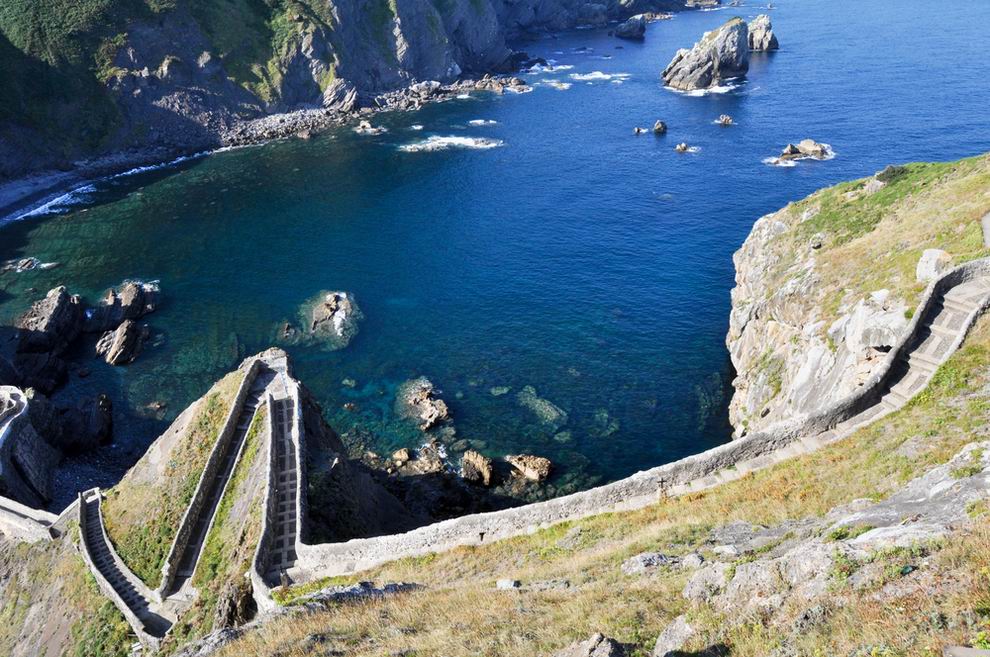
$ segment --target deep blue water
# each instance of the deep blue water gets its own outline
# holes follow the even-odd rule
[[[724,342],[733,276],[731,257],[757,218],[828,184],[867,175],[893,162],[958,158],[990,150],[984,28],[990,21],[990,3],[978,0],[949,3],[780,0],[771,15],[783,49],[753,58],[748,81],[729,93],[692,97],[664,90],[657,75],[674,53],[736,13],[748,18],[761,12],[757,6],[684,14],[650,26],[644,44],[617,41],[602,31],[585,30],[522,44],[526,51],[574,68],[524,76],[530,82],[553,80],[573,83],[566,91],[539,84],[532,93],[452,101],[409,114],[375,117],[390,133],[372,138],[344,130],[306,142],[292,141],[222,153],[171,169],[102,182],[87,201],[62,214],[34,217],[0,226],[0,260],[28,255],[62,263],[54,271],[0,275],[0,319],[10,320],[43,291],[61,282],[92,298],[125,278],[160,279],[167,301],[148,321],[164,340],[129,367],[112,369],[93,362],[91,377],[73,380],[63,396],[110,390],[115,400],[117,442],[94,458],[70,462],[62,476],[80,486],[112,483],[176,414],[244,356],[273,344],[278,325],[321,289],[353,291],[367,317],[357,338],[342,352],[292,347],[297,375],[312,389],[337,431],[362,430],[370,446],[384,452],[421,443],[423,437],[391,416],[392,393],[400,381],[421,374],[433,380],[452,409],[458,437],[482,442],[489,455],[526,451],[549,456],[561,465],[551,493],[613,479],[711,447],[729,438],[719,383],[731,374]],[[515,395],[526,384],[569,412],[570,441],[560,442],[517,404]],[[780,169],[761,163],[786,144],[807,137],[832,144],[837,158]],[[434,135],[501,139],[498,149],[408,153],[398,148]],[[667,137],[633,136],[633,126],[650,127],[657,118],[670,124]],[[570,79],[594,71],[629,74],[621,83]],[[168,418],[156,419],[142,409],[155,399],[168,403]],[[679,140],[701,148],[692,155],[673,152]],[[735,117],[731,129],[712,124],[722,112]],[[512,393],[493,398],[491,386],[512,386]],[[497,121],[497,125],[470,126],[476,118]]]

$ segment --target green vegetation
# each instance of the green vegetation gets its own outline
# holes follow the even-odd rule
[[[444,655],[449,657],[549,654],[596,631],[633,644],[633,654],[649,655],[656,637],[673,618],[685,612],[699,633],[685,649],[689,652],[724,643],[735,657],[764,657],[778,647],[789,626],[773,623],[757,615],[740,622],[738,615],[704,605],[693,607],[680,595],[688,575],[681,569],[664,570],[650,577],[625,577],[618,567],[625,558],[646,550],[675,555],[697,550],[710,556],[706,539],[711,528],[737,520],[766,525],[823,514],[857,498],[882,499],[935,465],[943,464],[982,433],[990,421],[990,317],[979,321],[964,345],[941,369],[928,390],[910,405],[839,442],[710,490],[667,500],[639,511],[599,515],[504,541],[391,563],[352,578],[382,582],[412,581],[423,585],[423,589],[381,600],[335,605],[325,612],[276,620],[227,647],[221,655],[279,655],[298,657],[308,653],[307,636],[325,635],[327,651],[338,650],[360,657],[380,654],[383,645],[421,655]],[[819,624],[798,636],[797,655],[871,655],[878,646],[895,656],[940,654],[941,646],[970,642],[990,625],[928,624],[918,619],[976,614],[983,624],[990,618],[990,516],[973,511],[974,524],[944,543],[876,553],[865,562],[839,558],[832,571],[832,594],[844,596]],[[915,566],[955,584],[934,596],[926,586],[905,587],[893,601],[876,597],[877,587],[911,576]],[[492,582],[510,576],[527,584],[554,579],[568,579],[570,588],[495,595]],[[867,567],[880,573],[872,585],[862,589],[845,584],[854,573]],[[347,582],[347,578],[296,587],[279,595],[286,604],[324,584]],[[866,526],[853,526],[845,539],[867,530]],[[910,440],[912,449],[899,449]]]
[[[975,449],[970,452],[970,462],[963,466],[958,467],[952,470],[951,474],[953,478],[960,479],[971,477],[981,473],[983,469],[982,460],[984,453],[982,449]]]
[[[167,464],[154,463],[151,451],[145,455],[117,486],[107,492],[103,512],[108,534],[117,552],[132,571],[154,590],[161,582],[161,570],[182,518],[195,491],[210,453],[216,441],[244,375],[239,369],[218,382],[196,409],[194,417],[173,440]]]
[[[134,636],[129,625],[112,602],[104,597],[94,616],[83,623],[76,624],[72,629],[73,654],[77,657],[126,657],[131,654],[130,647],[134,640]],[[95,594],[102,597],[93,579],[92,585],[96,589]]]
[[[264,431],[267,426],[267,408],[262,406],[256,414],[249,429],[240,455],[217,510],[213,525],[208,535],[192,583],[200,595],[179,620],[172,632],[171,645],[176,648],[186,639],[197,638],[214,630],[214,624],[221,598],[235,592],[235,597],[250,596],[250,584],[245,577],[251,566],[255,549],[261,535],[265,464]]]

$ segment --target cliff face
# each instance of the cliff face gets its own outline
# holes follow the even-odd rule
[[[737,374],[729,418],[739,435],[822,409],[856,390],[876,369],[891,346],[903,333],[931,272],[918,265],[926,249],[945,249],[949,257],[940,261],[942,269],[985,254],[979,222],[990,203],[980,190],[990,177],[986,155],[958,162],[891,167],[873,177],[829,188],[758,220],[734,259],[736,274],[727,344]]]
[[[156,0],[83,3],[68,19],[56,0],[41,0],[0,10],[0,85],[6,90],[0,101],[0,180],[45,167],[67,168],[79,156],[104,154],[136,147],[159,147],[182,151],[220,146],[224,132],[240,121],[300,108],[350,108],[374,104],[375,95],[426,80],[450,81],[462,75],[510,69],[513,53],[506,41],[528,33],[599,24],[646,10],[684,8],[682,0],[508,0],[204,0]]]

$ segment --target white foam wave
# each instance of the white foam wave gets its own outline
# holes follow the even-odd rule
[[[533,86],[528,86],[516,87],[517,86],[504,87],[508,91],[517,94],[523,94],[528,93],[533,91]]]
[[[475,119],[468,122],[469,125],[477,127],[484,126],[491,126],[498,125],[498,121],[487,119]]]
[[[456,98],[462,100],[471,98],[470,94],[467,93],[457,94]]]
[[[561,71],[571,70],[575,66],[565,64],[561,65],[557,65],[553,60],[549,60],[546,65],[536,64],[526,70],[527,72],[532,74],[553,73]]]
[[[569,78],[579,81],[601,81],[618,80],[622,81],[628,79],[632,75],[627,73],[605,73],[601,71],[594,71],[589,73],[578,73],[570,74]]]
[[[674,93],[692,97],[702,97],[713,94],[726,94],[739,88],[740,84],[730,82],[724,85],[714,86],[709,88],[686,91],[667,86],[664,86],[665,89]]]
[[[505,143],[500,140],[483,138],[474,138],[458,136],[433,136],[421,141],[399,146],[399,150],[405,152],[433,152],[452,149],[476,149],[485,150],[500,147]]]
[[[420,131],[424,129],[424,126],[420,124],[414,124],[410,126],[410,130],[416,131]]]
[[[836,153],[830,144],[821,143],[827,154],[823,157],[818,157],[806,155],[785,159],[778,157],[772,157],[764,158],[762,162],[769,165],[783,167],[794,167],[800,161],[810,160],[819,161],[827,161],[836,158]]]
[[[73,207],[86,203],[91,199],[91,195],[96,192],[96,187],[92,184],[86,184],[54,198],[35,208],[27,212],[18,215],[12,219],[17,220],[37,216],[52,214],[64,214],[70,212]]]
[[[544,82],[545,85],[553,88],[559,90],[567,90],[572,87],[572,83],[559,81],[560,80],[548,80]]]
[[[777,157],[767,157],[762,160],[762,163],[772,166],[785,167],[792,167],[796,166],[796,162],[793,160],[782,160]]]

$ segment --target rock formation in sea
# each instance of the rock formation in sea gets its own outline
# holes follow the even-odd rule
[[[279,334],[281,340],[288,343],[318,343],[330,350],[339,350],[347,346],[358,333],[360,323],[364,317],[352,293],[341,291],[322,291],[303,304],[300,310],[302,328],[287,322],[282,324]]]
[[[449,413],[446,403],[437,396],[433,385],[425,376],[405,382],[399,387],[396,398],[396,412],[401,417],[412,420],[418,424],[421,430],[426,431],[450,419]]]
[[[715,30],[705,33],[700,40],[690,49],[680,49],[661,74],[664,84],[678,90],[687,91],[705,89],[720,85],[729,79],[747,74],[749,64],[748,27],[744,20],[737,17],[730,20]]]
[[[616,27],[614,31],[614,36],[624,39],[633,40],[644,40],[647,21],[644,15],[637,15],[628,19]]]
[[[748,42],[750,51],[769,51],[779,49],[779,44],[773,29],[770,17],[766,14],[761,14],[748,23]]]

